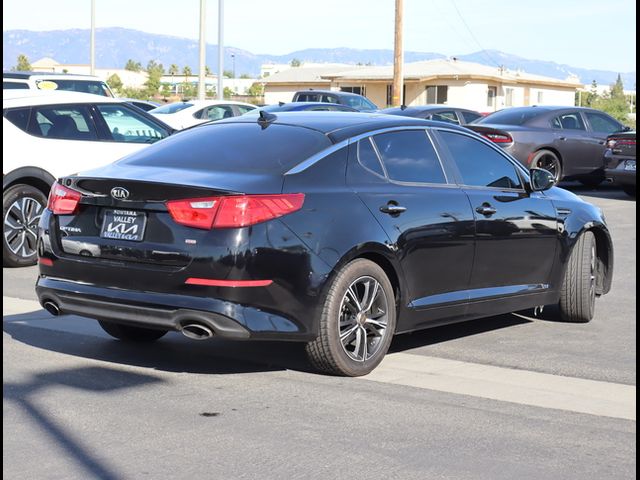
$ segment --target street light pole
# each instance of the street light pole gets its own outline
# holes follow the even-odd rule
[[[200,27],[199,50],[199,69],[198,92],[198,100],[205,100],[205,77],[206,51],[205,28],[206,21],[205,20],[206,16],[205,12],[206,0],[200,0]]]
[[[231,54],[232,62],[233,67],[232,68],[233,76],[234,80],[236,78],[235,61],[235,54]]]
[[[224,6],[224,0],[218,0],[219,7],[218,18],[218,69],[217,96],[220,101],[224,98],[223,91],[223,75],[224,61],[223,57],[224,53],[223,40]]]
[[[95,76],[95,0],[91,0],[91,20],[90,43],[90,74]]]

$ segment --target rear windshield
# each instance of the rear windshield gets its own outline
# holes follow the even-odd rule
[[[484,124],[517,125],[522,125],[546,111],[538,108],[532,109],[533,108],[521,109],[506,109],[491,114],[476,121],[475,124]]]
[[[161,167],[180,168],[191,170],[263,173],[283,173],[312,155],[328,147],[332,144],[326,136],[317,131],[295,126],[272,124],[263,129],[257,122],[246,123],[210,124],[179,132],[158,143],[136,153],[119,162],[123,164]]]
[[[114,97],[106,83],[99,81],[71,79],[57,79],[53,80],[43,79],[38,79],[35,82],[38,89],[43,90],[51,90],[72,91],[104,96],[109,97]]]
[[[173,103],[158,107],[150,111],[150,113],[157,114],[172,114],[193,106],[193,103],[179,102],[177,103]]]

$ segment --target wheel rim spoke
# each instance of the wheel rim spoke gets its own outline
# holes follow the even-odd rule
[[[344,352],[353,360],[359,362],[365,362],[378,352],[387,334],[387,325],[388,313],[387,297],[379,282],[375,278],[368,276],[363,276],[354,281],[345,291],[340,307],[339,330],[339,338]]]
[[[32,257],[36,254],[37,244],[37,226],[40,220],[44,206],[34,198],[25,196],[18,199],[12,203],[5,214],[3,227],[5,243],[12,253],[24,258]]]

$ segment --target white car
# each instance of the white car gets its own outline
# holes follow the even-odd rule
[[[110,97],[114,97],[114,94],[106,83],[98,77],[87,75],[78,75],[61,73],[41,72],[3,72],[3,90],[21,89],[71,91],[93,94]]]
[[[121,100],[83,93],[25,90],[3,90],[3,266],[17,267],[34,264],[36,259],[38,221],[45,206],[51,185],[57,178],[104,165],[136,151],[173,133],[173,129],[155,118]]]
[[[256,106],[248,103],[222,100],[194,100],[190,101],[178,102],[164,105],[148,112],[160,119],[177,130],[179,130],[210,121],[223,119],[241,115],[256,108]]]

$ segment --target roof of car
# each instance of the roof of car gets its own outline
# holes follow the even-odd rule
[[[376,113],[346,112],[326,112],[302,111],[300,112],[276,112],[271,123],[275,124],[296,126],[318,131],[328,136],[336,143],[354,136],[374,130],[396,127],[409,126],[435,126],[442,127],[442,123],[419,119],[411,117],[385,115]],[[229,119],[213,122],[207,125],[230,123],[253,123],[257,121],[255,116],[240,116]],[[468,132],[468,130],[454,125],[446,127]]]
[[[189,100],[177,102],[172,103],[187,103],[192,105],[196,107],[203,107],[213,105],[225,104],[238,105],[248,106],[255,107],[255,105],[249,103],[237,101],[229,100],[206,100],[192,99],[194,100]],[[169,105],[169,104],[164,104],[160,106]]]
[[[124,102],[124,100],[105,96],[69,91],[41,90],[32,90],[27,89],[23,90],[3,90],[3,108],[19,107],[23,106],[55,104],[78,103],[113,103]]]
[[[80,79],[102,81],[99,77],[89,75],[73,74],[63,73],[41,72],[26,71],[10,72],[3,71],[3,78],[16,79],[28,79],[33,76],[45,76],[49,78],[62,79]]]
[[[393,114],[403,114],[408,115],[412,113],[418,113],[430,111],[441,110],[460,110],[458,111],[477,113],[475,111],[468,109],[439,104],[434,104],[430,105],[415,106],[397,107],[393,107],[384,109],[380,111],[380,113]]]

